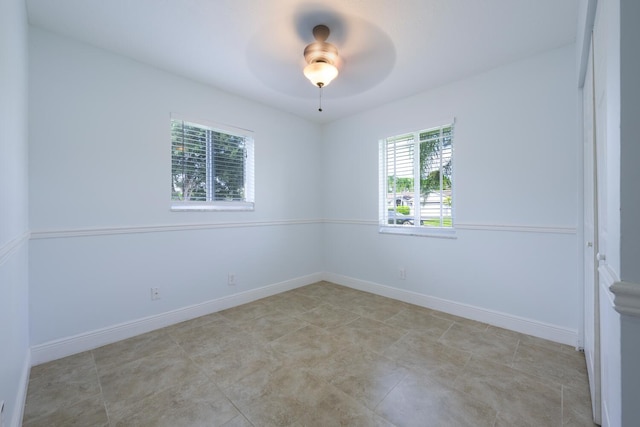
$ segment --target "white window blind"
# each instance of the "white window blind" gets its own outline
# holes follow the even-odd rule
[[[380,207],[379,216],[381,231],[406,234],[427,234],[434,231],[452,231],[454,226],[453,203],[453,123],[446,125],[401,135],[390,137],[380,141]]]
[[[172,210],[252,210],[254,206],[254,158],[252,133],[244,130],[196,123],[173,117],[171,121],[171,178]]]

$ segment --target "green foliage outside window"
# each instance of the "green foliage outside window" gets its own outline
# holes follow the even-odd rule
[[[399,214],[409,215],[410,213],[410,207],[408,206],[396,206],[396,212],[401,213]]]

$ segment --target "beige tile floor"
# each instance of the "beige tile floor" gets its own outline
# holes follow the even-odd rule
[[[592,426],[584,356],[570,347],[325,282],[321,282],[32,368],[23,426],[442,426]]]

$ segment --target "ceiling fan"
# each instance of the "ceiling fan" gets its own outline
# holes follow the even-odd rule
[[[314,85],[321,95],[322,107],[330,100],[344,99],[367,92],[385,80],[395,65],[396,49],[389,35],[382,29],[359,17],[334,11],[316,5],[307,6],[278,15],[277,19],[267,21],[256,29],[247,47],[247,59],[249,68],[260,81],[270,89],[294,98],[310,98],[313,93],[309,91],[308,82]],[[328,92],[323,89],[330,84],[332,89]]]
[[[304,74],[311,83],[319,88],[320,92],[319,105],[318,111],[322,112],[322,89],[338,76],[339,71],[336,65],[338,57],[338,50],[334,45],[326,41],[330,34],[330,29],[324,24],[314,26],[312,33],[316,41],[306,46],[304,53],[305,60],[307,64],[304,69]]]

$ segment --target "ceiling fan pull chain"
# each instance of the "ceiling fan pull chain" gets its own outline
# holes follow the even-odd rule
[[[323,86],[321,85],[319,85],[319,107],[318,111],[320,112],[324,111],[322,109],[322,92]]]

